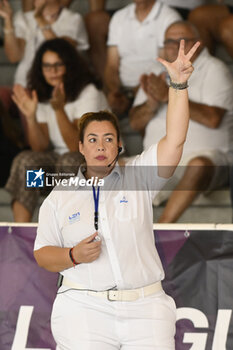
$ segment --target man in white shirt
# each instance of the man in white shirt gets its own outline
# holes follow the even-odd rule
[[[162,44],[165,30],[170,24],[180,19],[180,15],[174,10],[157,0],[134,0],[133,3],[116,12],[110,21],[108,39],[107,59],[104,80],[109,104],[114,113],[119,117],[122,136],[127,154],[129,156],[142,152],[142,141],[141,136],[130,128],[127,113],[132,103],[134,96],[139,84],[140,77],[144,72],[146,67],[151,64],[156,57],[158,57],[159,48]]]
[[[114,112],[121,114],[125,112],[129,105],[129,96],[132,100],[132,97],[139,84],[140,76],[144,73],[145,69],[158,55],[159,49],[162,45],[165,29],[172,23],[180,19],[179,14],[175,11],[157,0],[144,0],[142,1],[134,0],[134,3],[129,5],[115,13],[110,22],[107,46],[108,44],[107,61],[105,75],[105,83],[108,93],[108,100]]]
[[[190,123],[181,163],[182,167],[176,171],[177,181],[169,185],[169,190],[174,190],[170,197],[159,221],[164,222],[175,222],[200,192],[213,189],[222,186],[227,180],[227,169],[219,166],[229,166],[227,151],[231,148],[232,138],[233,118],[232,114],[233,108],[233,94],[232,75],[223,63],[209,54],[206,48],[200,48],[193,58],[193,63],[195,70],[190,80],[189,98],[190,102]],[[165,121],[167,106],[167,83],[161,68],[155,64],[151,74],[142,76],[142,86],[138,92],[132,109],[130,113],[131,126],[135,129],[144,133],[144,149],[148,148],[152,143],[159,139],[166,130]],[[188,47],[198,40],[198,34],[195,28],[187,22],[178,22],[170,26],[166,31],[164,45],[164,54],[171,62],[177,53],[180,38],[184,38]],[[167,198],[168,191],[162,191],[160,196],[155,203],[156,204]]]

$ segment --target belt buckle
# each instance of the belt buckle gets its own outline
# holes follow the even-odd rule
[[[111,302],[117,301],[115,300],[110,298],[110,292],[114,292],[114,290],[107,290],[107,300]]]

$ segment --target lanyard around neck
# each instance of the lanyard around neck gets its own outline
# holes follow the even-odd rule
[[[94,214],[94,226],[96,231],[98,231],[98,214],[99,198],[99,189],[100,189],[98,185],[97,189],[97,193],[94,186],[92,186],[93,191],[94,207],[95,207]]]

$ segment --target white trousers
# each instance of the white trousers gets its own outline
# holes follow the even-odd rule
[[[175,334],[176,310],[175,304],[172,298],[161,291],[151,296],[128,302],[111,301],[88,295],[84,292],[74,291],[68,291],[65,293],[57,295],[53,307],[51,319],[51,326],[53,335],[57,345],[57,350],[146,350],[175,350],[174,336]]]

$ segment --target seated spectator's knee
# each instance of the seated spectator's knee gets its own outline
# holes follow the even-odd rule
[[[188,176],[190,183],[196,187],[196,189],[201,191],[206,189],[210,182],[213,176],[215,166],[211,160],[205,157],[203,157],[199,156],[192,159],[189,162],[186,169],[186,176]]]
[[[25,167],[29,164],[31,165],[32,163],[32,156],[34,152],[30,150],[26,150],[21,152],[14,158],[13,162],[14,166],[16,163],[18,166]]]
[[[79,152],[68,152],[66,153],[61,155],[58,159],[56,165],[56,170],[58,173],[62,173],[73,174],[73,176],[77,175],[78,170],[80,165],[84,162],[84,158],[82,154]],[[66,175],[62,176],[60,177],[66,177],[64,176]]]

